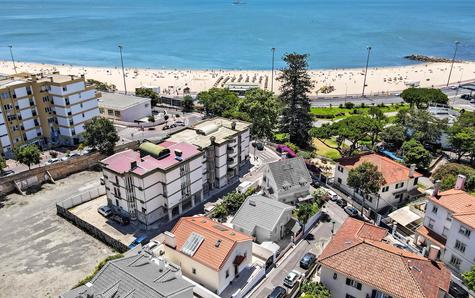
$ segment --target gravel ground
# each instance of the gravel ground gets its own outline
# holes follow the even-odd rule
[[[4,207],[0,209],[0,297],[57,297],[62,293],[68,290],[86,275],[90,273],[98,262],[114,252],[110,248],[56,215],[55,203],[75,194],[83,192],[89,188],[99,186],[99,178],[102,173],[86,171],[72,175],[53,184],[46,184],[36,193],[25,196],[14,194],[5,197]]]

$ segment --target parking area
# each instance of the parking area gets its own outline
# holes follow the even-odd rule
[[[98,198],[69,209],[70,212],[85,221],[99,229],[113,238],[118,240],[127,246],[137,237],[143,235],[146,231],[141,230],[139,226],[133,223],[122,225],[112,220],[108,216],[107,218],[100,214],[97,210],[99,207],[107,205],[107,200],[105,195]]]
[[[0,297],[57,297],[62,293],[68,290],[92,271],[99,261],[114,253],[111,249],[60,217],[56,215],[55,203],[75,194],[99,186],[99,178],[102,173],[91,171],[85,171],[57,181],[56,184],[44,184],[38,192],[25,196],[12,194],[2,199],[4,208],[0,208]]]

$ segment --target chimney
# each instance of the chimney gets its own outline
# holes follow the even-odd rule
[[[72,80],[76,79],[74,77],[74,75],[70,75],[71,80]]]
[[[231,129],[235,130],[236,128],[236,121],[232,121],[231,124]]]
[[[166,231],[164,232],[165,240],[164,238],[165,245],[166,245],[174,249],[176,248],[176,238],[174,234],[168,231]]]
[[[131,170],[133,170],[137,168],[137,161],[132,161],[131,164]]]
[[[413,178],[414,177],[415,167],[416,169],[416,164],[411,164],[409,170],[409,178]]]
[[[434,197],[438,197],[439,196],[440,186],[441,181],[440,180],[436,180],[434,184],[434,189],[432,194]]]
[[[216,140],[215,136],[211,136],[210,139],[211,144],[214,145],[215,144],[215,140]]]
[[[50,77],[50,82],[54,82],[53,77]]]
[[[457,190],[463,190],[465,181],[466,181],[466,176],[465,176],[461,174],[460,173],[457,177],[456,184],[455,182],[455,187],[453,187]]]
[[[432,245],[431,245],[429,249],[429,253],[428,256],[429,260],[434,261],[434,262],[438,260],[439,252],[440,252],[440,248],[438,246]]]
[[[175,155],[175,159],[179,161],[183,160],[182,155],[182,151],[178,149],[175,149],[174,151]]]

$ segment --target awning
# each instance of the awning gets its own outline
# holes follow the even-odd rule
[[[412,211],[411,211],[409,205],[404,207],[396,210],[388,215],[389,217],[402,226],[406,227],[407,226],[412,223],[421,219],[422,217]]]

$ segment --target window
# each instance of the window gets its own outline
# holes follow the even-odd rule
[[[403,182],[396,184],[395,189],[402,188],[404,186],[404,182]]]
[[[446,220],[450,222],[452,221],[452,218],[450,214],[447,214]]]
[[[99,108],[99,110],[100,114],[104,114],[104,109],[103,108]]]
[[[342,179],[341,178],[337,178],[337,181],[340,185],[342,183]]]
[[[224,277],[228,278],[229,276],[229,269],[227,269],[226,272],[226,276]]]
[[[413,184],[415,187],[418,183],[419,176],[418,178],[417,176],[414,180]]]
[[[108,115],[112,116],[114,113],[112,112],[114,111],[109,109],[108,111]]]
[[[333,275],[333,279],[336,280],[337,278],[337,273],[334,273]]]
[[[349,294],[346,294],[345,298],[357,298]]]
[[[435,221],[433,219],[429,218],[428,227],[431,229],[435,228],[434,227],[434,225]]]
[[[456,249],[463,253],[464,253],[466,249],[466,245],[462,242],[458,240],[456,240],[455,247],[454,245],[455,249]]]
[[[452,256],[449,263],[451,264],[449,265],[451,265],[457,269],[460,269],[461,260],[454,255],[452,255]]]
[[[402,193],[395,195],[395,199],[400,201],[401,202],[403,198],[404,194]]]
[[[67,91],[67,86],[65,86],[61,89],[64,91]]]
[[[460,226],[459,233],[467,237],[470,237],[471,231],[465,227],[464,226]]]
[[[85,116],[85,114],[83,112],[82,115],[83,119]]]
[[[353,287],[359,290],[361,290],[362,286],[362,284],[356,281],[349,278],[346,278],[346,285]]]
[[[66,105],[70,105],[70,102],[68,97],[66,97],[65,100]]]
[[[437,214],[438,210],[438,207],[437,206],[433,206],[432,209],[432,213]]]
[[[338,167],[338,171],[343,173],[343,167],[339,165]]]
[[[116,201],[116,206],[119,206],[119,200],[118,199],[114,200]]]
[[[447,233],[449,229],[446,227],[444,227],[441,235],[445,237],[447,237]]]
[[[142,207],[142,213],[146,213],[146,208]]]
[[[115,111],[115,115],[116,117],[120,117],[121,115],[120,111]]]
[[[44,96],[42,99],[43,102],[45,103],[49,101],[49,97],[48,96]]]
[[[196,274],[196,269],[194,268],[192,268],[192,273],[195,274]]]
[[[386,186],[382,188],[382,192],[387,192],[389,190],[389,186]]]

